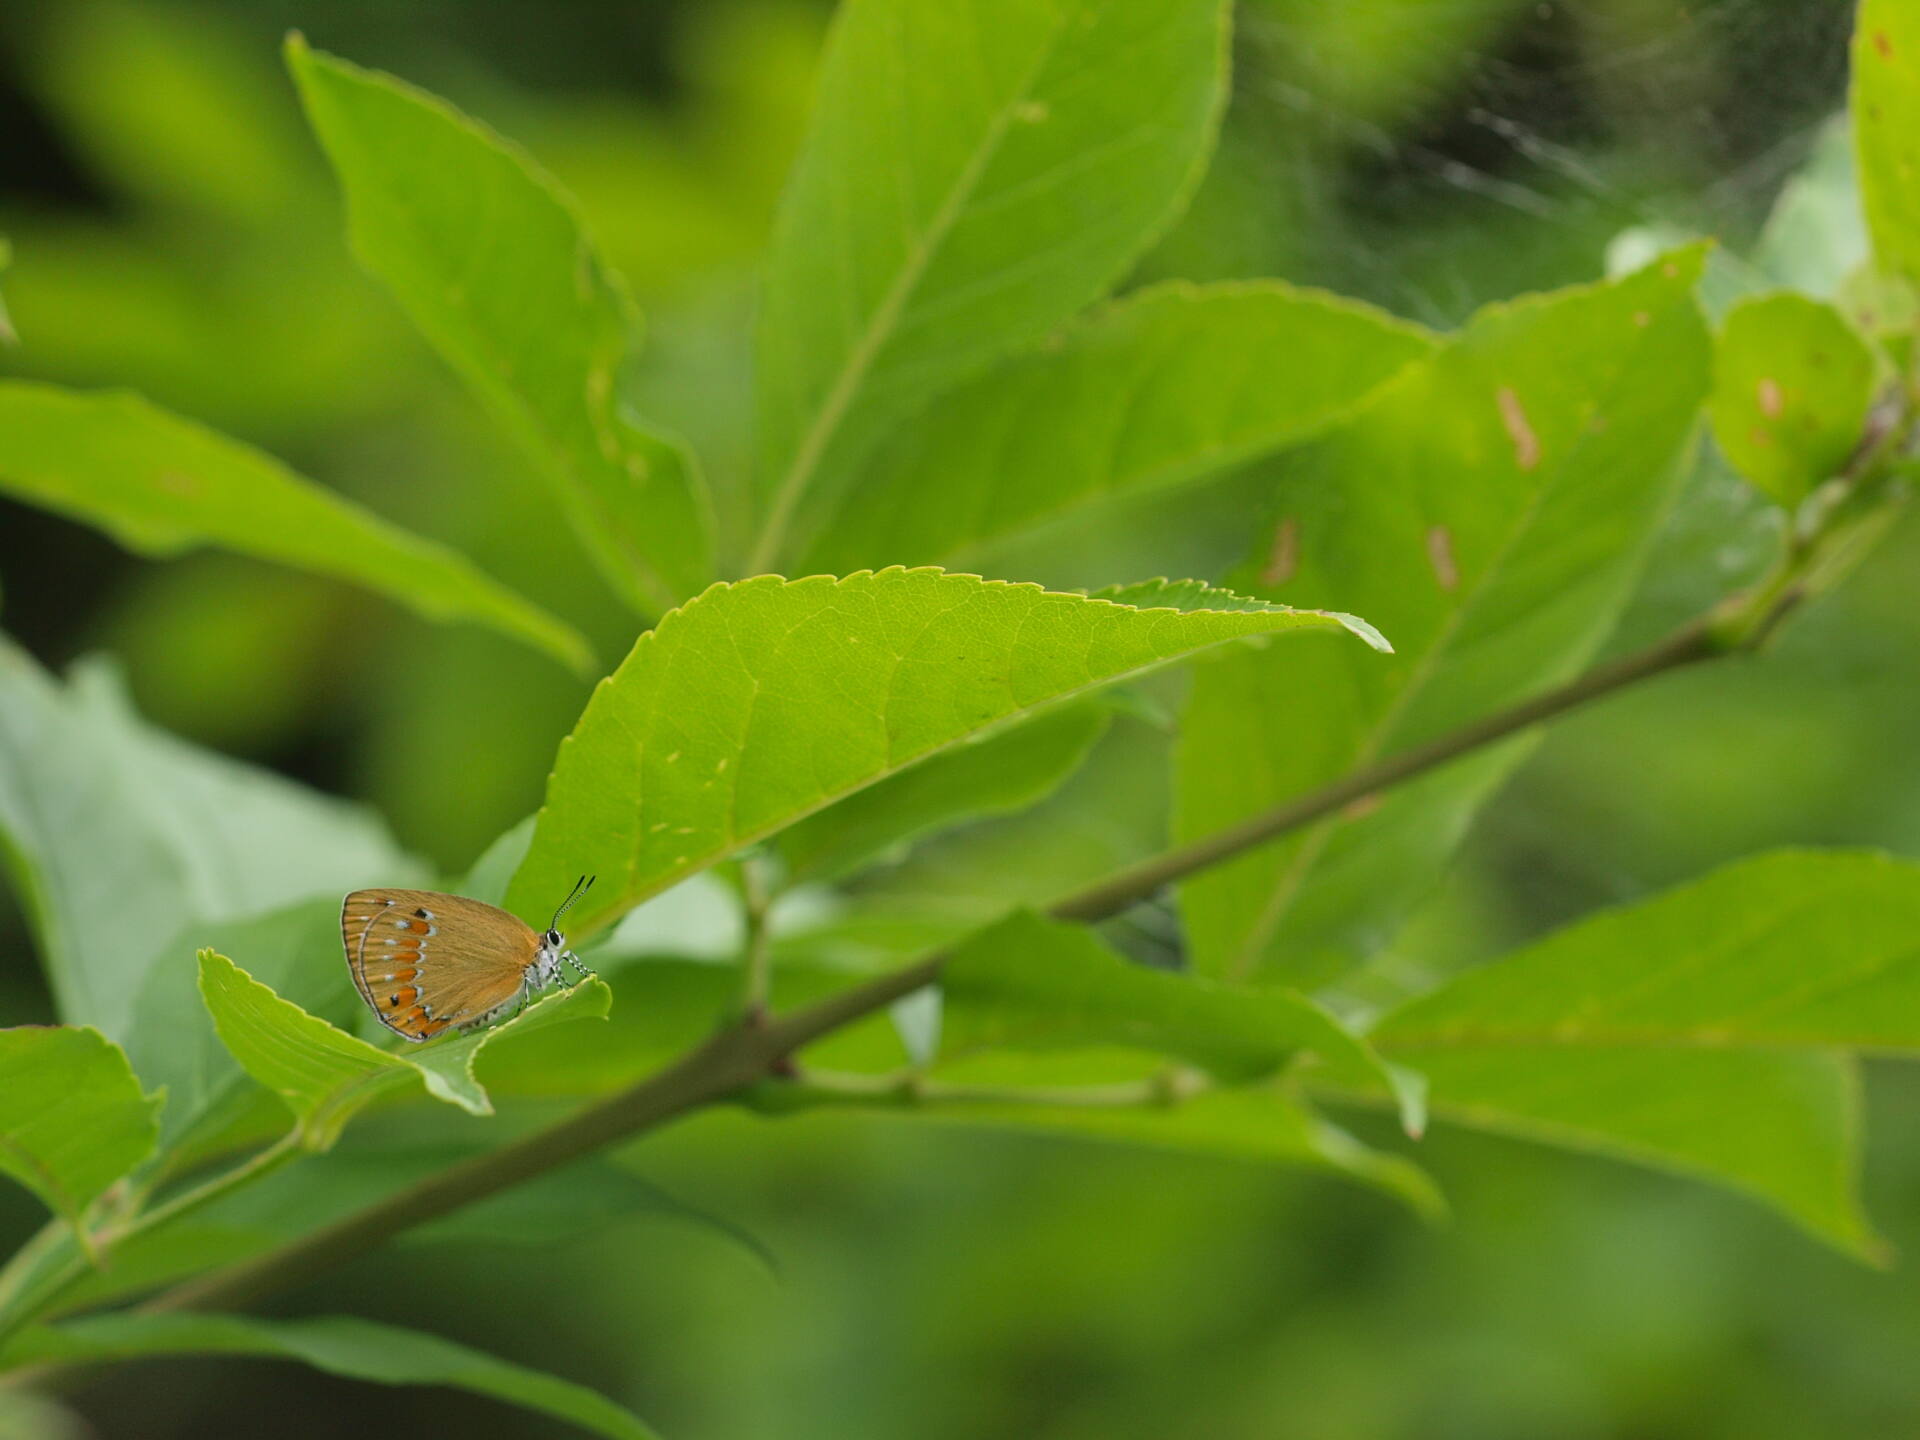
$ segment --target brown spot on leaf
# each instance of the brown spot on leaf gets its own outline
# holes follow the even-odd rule
[[[1284,584],[1292,578],[1297,571],[1299,526],[1296,517],[1288,517],[1281,520],[1275,529],[1268,559],[1260,574],[1260,582],[1267,587],[1276,587]]]
[[[1431,566],[1442,589],[1453,592],[1458,586],[1460,577],[1453,551],[1450,529],[1444,525],[1435,525],[1428,530],[1426,537],[1426,549]]]
[[[1773,442],[1773,435],[1763,426],[1756,425],[1750,428],[1749,437],[1750,443],[1759,448],[1769,447]]]
[[[201,492],[201,487],[197,477],[184,472],[172,470],[163,470],[157,476],[159,487],[170,494],[187,498],[197,498]]]
[[[1503,423],[1513,443],[1517,465],[1525,472],[1538,466],[1540,458],[1539,443],[1516,393],[1511,387],[1500,387],[1496,396]]]
[[[1784,399],[1782,390],[1778,382],[1771,377],[1763,377],[1756,384],[1756,398],[1761,413],[1770,420],[1779,418],[1784,408]]]
[[[1340,812],[1342,820],[1355,821],[1364,818],[1379,809],[1384,798],[1376,792],[1359,797],[1345,806]]]
[[[1872,33],[1871,39],[1873,46],[1882,59],[1890,60],[1893,55],[1893,48],[1890,38],[1884,30],[1877,30]]]
[[[1642,310],[1634,312],[1632,319],[1633,324],[1639,328],[1645,328],[1650,325],[1651,318],[1649,312]]]

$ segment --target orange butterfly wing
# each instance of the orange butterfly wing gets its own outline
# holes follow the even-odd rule
[[[385,888],[355,891],[343,901],[341,924],[347,963],[357,989],[380,1022],[410,1041],[425,1041],[453,1026],[476,1024],[517,999],[525,983],[525,971],[537,955],[540,937],[516,916],[483,902],[436,892]]]

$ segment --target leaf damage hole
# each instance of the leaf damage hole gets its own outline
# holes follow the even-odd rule
[[[1426,535],[1426,548],[1428,557],[1436,578],[1442,589],[1450,592],[1457,589],[1460,577],[1453,550],[1450,528],[1443,524],[1431,526]]]
[[[1781,387],[1777,381],[1771,377],[1762,377],[1756,384],[1756,398],[1761,413],[1769,420],[1779,419],[1784,407],[1784,399]]]
[[[1496,396],[1503,423],[1513,444],[1517,466],[1524,471],[1530,471],[1538,465],[1541,455],[1539,442],[1517,395],[1513,388],[1502,386]]]
[[[1273,587],[1283,585],[1293,578],[1298,568],[1299,538],[1299,525],[1296,517],[1288,517],[1281,520],[1275,529],[1268,559],[1260,574],[1260,581],[1264,586]]]

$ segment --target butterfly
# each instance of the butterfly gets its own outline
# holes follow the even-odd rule
[[[593,877],[582,876],[542,934],[506,910],[472,899],[430,891],[384,888],[357,890],[344,898],[341,921],[346,960],[356,988],[382,1024],[413,1043],[433,1039],[451,1027],[464,1031],[483,1026],[563,976],[562,964],[570,966],[584,979],[592,973],[566,947],[565,936],[556,928],[567,910],[591,887]]]

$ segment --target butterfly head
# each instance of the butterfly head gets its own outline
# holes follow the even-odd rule
[[[556,911],[548,929],[540,935],[538,948],[528,970],[529,981],[536,988],[542,988],[563,976],[562,964],[569,966],[583,977],[591,973],[566,946],[566,936],[558,929],[559,921],[566,912],[591,886],[595,877],[582,876]]]
[[[556,972],[560,956],[564,949],[564,937],[558,931],[550,929],[539,936],[538,944],[532,961],[529,966],[529,980],[537,987],[549,984]]]

